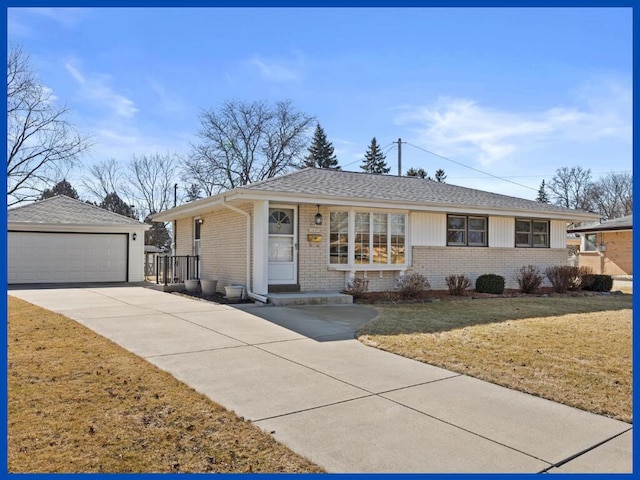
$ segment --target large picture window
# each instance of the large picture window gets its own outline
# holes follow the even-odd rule
[[[330,212],[329,241],[329,264],[346,264],[358,266],[404,265],[406,261],[405,247],[406,243],[406,215],[401,213],[377,213],[356,211],[350,217],[349,212]],[[352,246],[350,251],[350,230],[353,235]],[[350,229],[350,218],[352,218],[353,224]]]
[[[521,219],[516,219],[516,232],[515,230],[516,247],[527,247],[540,248],[549,247],[549,221],[543,220]]]
[[[487,246],[487,217],[455,215],[449,215],[447,218],[447,246]]]

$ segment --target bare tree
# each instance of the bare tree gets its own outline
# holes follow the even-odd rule
[[[128,167],[131,175],[125,188],[129,197],[134,198],[140,211],[145,217],[172,207],[173,203],[173,187],[178,171],[180,160],[176,154],[169,154],[162,155],[158,154],[150,155],[133,156],[132,160]]]
[[[8,207],[24,201],[37,199],[45,186],[61,176],[61,169],[72,165],[79,155],[90,147],[88,139],[82,136],[65,118],[69,112],[68,108],[56,106],[52,91],[40,83],[33,70],[28,56],[20,47],[11,46],[8,53],[7,70],[7,201]]]
[[[125,190],[130,198],[134,198],[138,207],[138,213],[142,215],[145,221],[153,226],[145,235],[145,243],[155,245],[166,250],[171,246],[171,236],[167,229],[167,224],[160,222],[151,222],[148,216],[172,207],[175,180],[177,175],[180,158],[176,155],[172,154],[158,155],[160,154],[150,155],[133,156],[129,169],[131,175],[127,183]]]
[[[580,209],[589,211],[593,209],[591,193],[591,169],[583,169],[581,166],[570,167],[564,167],[557,169],[555,175],[549,183],[548,188],[552,192],[554,203],[569,208]]]
[[[210,195],[275,176],[291,170],[299,166],[302,154],[308,143],[307,131],[314,117],[295,111],[290,101],[281,101],[272,106],[263,101],[247,102],[229,101],[222,104],[219,108],[205,111],[200,116],[201,128],[198,134],[202,142],[192,146],[192,153],[184,163],[183,181],[198,185],[206,195]]]
[[[594,206],[596,211],[606,220],[620,217],[632,214],[633,178],[631,174],[627,173],[614,173],[612,172],[592,183],[590,193],[591,201]]]
[[[125,189],[122,172],[124,166],[114,159],[109,159],[90,165],[85,171],[82,181],[83,187],[99,200],[113,193],[122,196]]]

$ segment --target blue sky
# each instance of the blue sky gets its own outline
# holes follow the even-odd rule
[[[612,172],[632,171],[632,8],[46,8],[12,8],[8,10],[8,39],[27,50],[41,79],[72,112],[70,120],[97,143],[84,163],[113,158],[127,160],[133,155],[172,152],[187,154],[199,128],[198,113],[228,100],[291,100],[296,108],[316,117],[334,146],[342,168],[356,171],[373,135],[385,149],[393,173],[397,173],[397,149],[391,143],[402,137],[402,168],[445,169],[449,183],[533,199],[542,180],[550,180],[558,167],[579,165],[592,170],[594,178]],[[507,179],[519,185],[481,174],[460,164]]]

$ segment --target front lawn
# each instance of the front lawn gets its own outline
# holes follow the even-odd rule
[[[60,473],[69,472],[194,472],[229,473],[252,472],[319,472],[323,470],[275,441],[269,434],[225,409],[146,361],[70,319],[10,296],[8,300],[8,471],[13,473],[26,472]]]
[[[376,305],[380,316],[362,327],[358,333],[359,340],[365,344],[447,369],[579,408],[628,422],[632,422],[632,297],[628,295],[571,296],[465,299],[416,304]]]

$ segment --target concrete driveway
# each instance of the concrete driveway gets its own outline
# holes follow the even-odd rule
[[[375,316],[375,310],[357,305],[293,307],[230,306],[214,304],[139,287],[94,287],[90,288],[31,289],[11,290],[9,294],[72,318],[151,362],[274,436],[279,441],[332,472],[632,472],[632,425],[521,393],[364,346],[352,338],[357,327]]]

